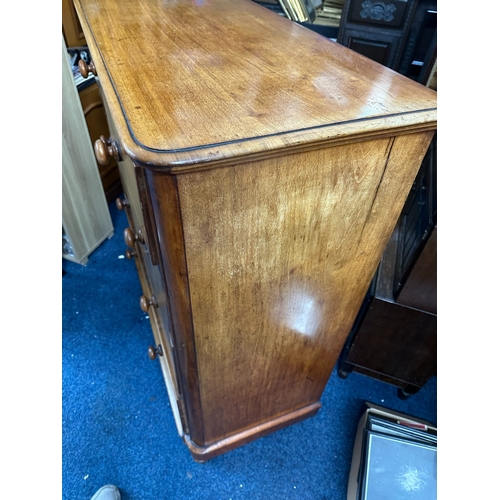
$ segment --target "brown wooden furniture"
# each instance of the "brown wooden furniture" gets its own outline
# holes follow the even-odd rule
[[[397,386],[400,397],[405,398],[416,393],[437,373],[437,325],[436,302],[436,253],[437,229],[435,227],[398,299],[387,300],[379,297],[376,291],[370,298],[359,324],[355,329],[352,337],[347,343],[339,365],[339,376],[346,377],[352,370]]]
[[[317,413],[321,397],[436,128],[436,93],[249,1],[229,0],[160,2],[104,0],[74,0],[93,59],[108,114],[111,137],[97,140],[95,148],[101,162],[117,157],[126,199],[118,201],[131,223],[124,237],[140,276],[144,296],[137,301],[149,313],[155,342],[149,350],[150,357],[160,361],[178,429],[194,458],[200,462]]]
[[[338,366],[338,373],[344,379],[352,370],[397,386],[400,397],[405,398],[417,392],[436,374],[437,366],[437,249],[436,140],[435,136],[421,166],[395,229],[389,241],[374,279],[341,354]]]

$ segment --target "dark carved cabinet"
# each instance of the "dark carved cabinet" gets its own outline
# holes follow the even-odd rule
[[[346,0],[343,11],[338,33],[337,42],[423,84],[427,82],[436,60],[436,46],[437,4],[436,0],[391,0],[387,1],[367,0]]]
[[[417,0],[395,0],[388,2],[364,0],[347,0],[344,5],[344,9],[339,29],[338,42],[394,70],[399,64]]]
[[[437,343],[436,263],[437,259],[437,233],[436,138],[434,138],[409,195],[401,216],[384,253],[377,271],[342,352],[338,366],[338,374],[345,378],[352,370],[397,386],[402,397],[415,393],[436,373]],[[436,70],[436,45],[437,7],[436,0],[402,0],[398,1],[346,0],[339,29],[338,42],[420,83],[436,88],[432,80]]]

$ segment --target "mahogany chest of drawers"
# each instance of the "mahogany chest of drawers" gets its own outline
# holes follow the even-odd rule
[[[74,0],[91,53],[110,123],[111,137],[96,141],[96,158],[104,164],[112,155],[119,163],[130,227],[125,235],[130,257],[135,257],[144,292],[140,306],[149,312],[155,341],[149,355],[160,360],[180,435],[196,460],[203,461],[317,413],[321,397],[436,128],[436,93],[374,62],[248,0],[212,0],[208,2],[127,0]]]

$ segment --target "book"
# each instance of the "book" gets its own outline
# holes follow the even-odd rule
[[[437,496],[437,428],[430,423],[420,419],[367,402],[365,402],[366,408],[359,421],[354,444],[348,485],[347,500],[377,500],[382,498],[386,500],[435,500]]]
[[[315,20],[316,16],[316,5],[318,5],[318,0],[279,0],[281,6],[286,16],[293,21],[303,23],[301,22],[306,22],[311,23]]]
[[[289,9],[288,1],[286,0],[279,0],[279,2],[283,10],[283,11],[287,18],[293,21],[295,20],[292,16],[292,14],[290,10]]]

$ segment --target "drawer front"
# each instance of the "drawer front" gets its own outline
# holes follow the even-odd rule
[[[164,354],[162,361],[166,362],[171,373],[171,378],[174,383],[176,396],[180,397],[180,390],[175,369],[175,362],[173,349],[174,345],[171,329],[171,322],[167,295],[159,268],[152,265],[148,252],[147,246],[140,249],[150,287],[150,295],[148,299],[154,298],[155,305],[151,305],[148,310],[149,315],[154,317],[159,333],[159,338]]]
[[[178,432],[181,436],[188,433],[188,429],[185,417],[181,410],[182,406],[182,398],[175,364],[173,341],[168,303],[168,299],[159,267],[152,265],[150,256],[147,245],[142,245],[136,244],[137,250],[140,256],[139,260],[144,267],[144,272],[147,283],[147,287],[142,288],[146,298],[153,301],[154,305],[150,305],[147,309],[156,345],[156,349],[160,348],[161,355],[158,356],[167,390],[171,404]]]
[[[131,217],[130,221],[133,230],[143,229],[145,225],[140,203],[139,193],[137,187],[134,171],[134,166],[129,157],[125,156],[122,161],[119,162],[119,169],[124,193],[129,203],[129,210]]]
[[[156,343],[156,347],[161,346],[162,354],[158,356],[164,380],[168,394],[178,433],[181,437],[185,434],[189,434],[189,429],[186,423],[185,414],[183,408],[183,402],[177,390],[178,385],[175,376],[175,371],[169,357],[169,350],[165,348],[164,338],[161,333],[161,329],[160,324],[156,310],[150,312],[149,317],[154,337]]]
[[[154,338],[156,349],[161,348],[162,354],[158,356],[178,432],[180,436],[188,433],[188,427],[184,416],[182,400],[177,377],[173,349],[173,344],[170,326],[167,297],[159,268],[152,265],[147,245],[136,242],[131,248],[134,255],[144,297],[148,300],[154,299],[156,307],[150,306],[147,310]],[[134,225],[131,215],[130,206],[126,211],[130,228],[132,229]]]
[[[158,330],[155,335],[157,343],[161,345],[165,355],[161,358],[162,363],[167,363],[175,389],[176,396],[180,395],[179,387],[175,370],[175,364],[173,350],[174,345],[171,327],[168,299],[161,272],[158,266],[153,265],[148,243],[147,242],[141,243],[137,241],[131,245],[125,236],[125,242],[131,249],[135,257],[143,291],[146,302],[150,302],[156,304],[148,307],[147,311],[153,324],[153,330]],[[140,214],[134,218],[134,214],[138,211],[134,211],[133,204],[129,202],[125,206],[127,217],[129,224],[129,228],[134,234],[138,234],[137,225]]]

